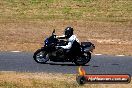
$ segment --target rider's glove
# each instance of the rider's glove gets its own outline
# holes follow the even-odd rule
[[[61,47],[60,46],[56,46],[56,49],[61,49]]]

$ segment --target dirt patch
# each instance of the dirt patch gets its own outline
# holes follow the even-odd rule
[[[132,46],[131,48],[132,42],[132,37],[131,39],[132,31],[132,27],[129,23],[127,24],[114,23],[108,22],[109,23],[103,22],[85,21],[81,20],[77,21],[77,20],[70,21],[72,20],[63,21],[65,20],[47,21],[41,21],[37,20],[35,21],[10,21],[4,21],[0,23],[0,42],[1,40],[0,46],[0,50],[3,51],[10,51],[14,50],[27,51],[34,51],[43,46],[43,43],[44,39],[50,35],[53,29],[56,29],[56,34],[59,35],[63,34],[63,31],[65,27],[70,26],[74,27],[75,31],[75,33],[78,37],[80,41],[92,41],[96,46],[94,53],[111,54],[119,54],[132,55]]]

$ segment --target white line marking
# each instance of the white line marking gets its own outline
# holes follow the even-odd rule
[[[103,55],[101,54],[94,54],[97,55]]]
[[[10,52],[16,52],[14,53],[20,52],[22,51],[12,51]]]
[[[118,56],[126,56],[124,55],[115,55]]]

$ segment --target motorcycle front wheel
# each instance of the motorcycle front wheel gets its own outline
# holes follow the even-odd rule
[[[43,49],[38,49],[34,54],[33,56],[34,60],[38,63],[44,64],[45,63],[49,60],[48,53],[42,50]]]

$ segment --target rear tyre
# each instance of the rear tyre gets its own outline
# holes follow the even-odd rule
[[[87,64],[90,60],[91,58],[91,53],[89,52],[90,53],[85,53],[84,55],[80,57],[76,57],[76,60],[74,62],[77,66],[78,64],[78,66]]]
[[[48,53],[47,53],[41,49],[38,49],[34,54],[33,56],[34,60],[38,63],[44,64],[45,63],[49,60]]]

